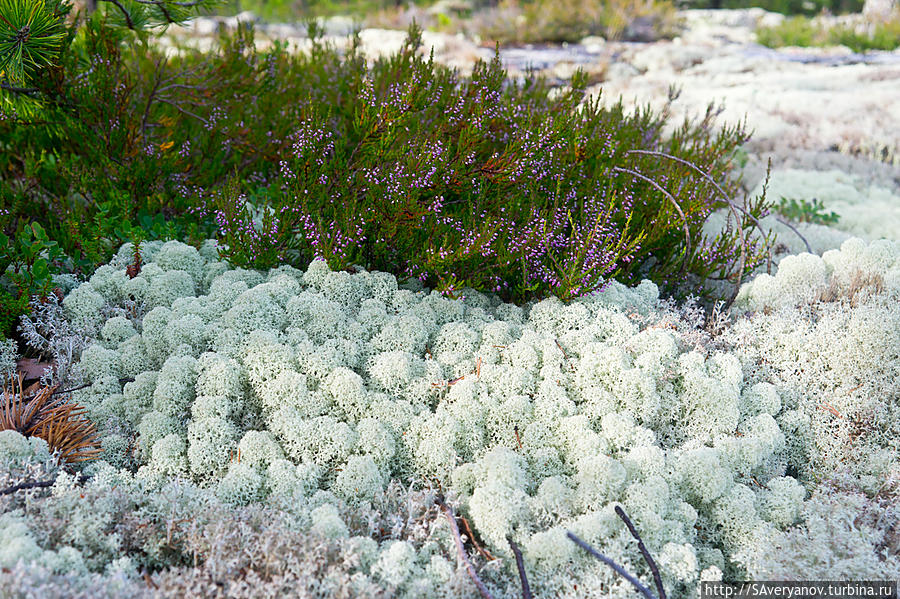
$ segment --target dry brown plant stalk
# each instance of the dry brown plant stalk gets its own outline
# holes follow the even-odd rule
[[[0,405],[0,430],[14,430],[27,437],[37,437],[45,440],[52,451],[58,453],[59,459],[69,463],[81,462],[95,459],[100,453],[99,440],[94,424],[84,416],[86,408],[53,396],[57,387],[43,387],[33,396],[26,398],[22,388],[22,376],[18,380],[18,393],[13,392],[14,387],[12,379],[8,390],[4,385],[2,401]]]
[[[475,584],[479,592],[484,599],[492,599],[492,596],[484,584],[478,576],[473,565],[467,556],[455,517],[452,510],[444,501],[442,497],[438,496],[436,502],[443,512],[447,519],[450,526],[452,535],[456,544],[458,556],[458,562],[465,566],[468,574]]]
[[[463,516],[459,516],[459,519],[463,524],[469,539],[478,553],[488,561],[492,561],[497,559],[477,542],[473,531],[467,519]]]

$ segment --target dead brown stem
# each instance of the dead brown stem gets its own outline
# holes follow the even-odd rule
[[[473,565],[466,554],[458,527],[453,513],[450,507],[445,503],[441,497],[437,497],[436,502],[441,508],[449,523],[454,540],[457,548],[458,556],[458,561],[464,564],[469,575],[475,584],[479,592],[484,599],[493,599],[492,596],[478,576]]]

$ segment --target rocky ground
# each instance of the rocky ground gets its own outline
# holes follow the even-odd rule
[[[772,194],[809,199],[818,198],[843,218],[846,232],[866,238],[900,238],[900,60],[900,51],[855,54],[846,48],[787,48],[772,50],[754,43],[754,28],[759,24],[776,24],[783,16],[757,9],[682,12],[685,28],[678,38],[650,43],[615,42],[592,36],[577,44],[501,48],[501,57],[512,78],[524,76],[530,69],[539,71],[562,86],[577,68],[585,69],[594,83],[588,90],[608,103],[622,98],[627,105],[664,106],[671,86],[681,90],[671,108],[677,124],[681,118],[701,116],[711,102],[722,108],[718,123],[745,122],[754,135],[745,148],[748,152],[744,175],[748,190],[759,189],[769,158],[773,161]],[[424,32],[424,52],[434,51],[435,59],[467,73],[478,59],[492,58],[494,47],[459,35]],[[211,47],[216,29],[255,19],[249,12],[234,17],[198,18],[186,27],[172,28],[163,43],[172,46],[172,36],[196,47]],[[257,45],[263,49],[279,38],[298,50],[309,44],[303,24],[257,24]],[[397,51],[406,35],[404,31],[367,28],[360,32],[364,52],[372,57]],[[354,23],[346,17],[324,21],[326,36],[337,44],[346,44]]]

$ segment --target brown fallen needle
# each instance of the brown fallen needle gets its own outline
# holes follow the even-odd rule
[[[465,517],[459,516],[465,528],[467,535],[478,553],[487,560],[490,561],[497,559],[485,549],[479,545],[471,528],[468,521]]]

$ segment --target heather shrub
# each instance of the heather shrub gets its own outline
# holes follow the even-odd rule
[[[648,276],[668,292],[690,277],[745,275],[759,262],[761,247],[750,247],[744,264],[737,262],[739,231],[750,223],[747,217],[725,237],[704,241],[699,234],[706,215],[725,204],[712,181],[719,181],[728,196],[737,196],[738,184],[725,178],[734,151],[747,137],[739,126],[714,130],[712,113],[662,138],[666,115],[643,110],[629,116],[621,104],[608,109],[584,98],[584,79],[576,76],[570,89],[555,93],[542,80],[508,83],[497,60],[479,65],[469,80],[420,56],[416,28],[400,53],[369,65],[354,45],[345,55],[315,40],[309,52],[291,56],[280,44],[265,52],[254,51],[252,27],[221,36],[219,51],[166,56],[143,38],[104,25],[109,16],[98,11],[61,52],[64,66],[42,89],[44,119],[5,119],[0,126],[22,149],[20,155],[6,158],[0,193],[12,208],[10,219],[39,221],[63,254],[52,268],[70,266],[89,275],[124,240],[177,238],[195,243],[217,230],[224,256],[239,267],[266,268],[282,262],[303,268],[316,255],[338,270],[355,264],[415,279],[449,293],[464,287],[498,291],[510,300],[554,294],[567,299],[599,289],[610,277],[632,283]],[[672,158],[637,151],[670,153]]]
[[[354,45],[345,56],[318,42],[308,54],[292,57],[276,52],[268,63],[283,66],[298,85],[306,85],[309,95],[294,108],[299,125],[284,142],[287,147],[265,179],[242,182],[235,177],[222,188],[197,196],[201,214],[216,219],[223,256],[236,266],[265,268],[286,262],[300,268],[315,257],[324,258],[332,269],[341,270],[357,265],[419,280],[424,284],[449,293],[464,287],[497,292],[509,301],[554,294],[566,300],[598,289],[611,278],[634,283],[647,276],[670,292],[689,276],[736,276],[740,229],[750,226],[746,217],[724,237],[702,240],[698,232],[710,212],[726,204],[713,181],[720,181],[726,195],[737,195],[736,181],[724,179],[735,150],[747,137],[739,127],[713,128],[714,113],[679,128],[667,139],[661,134],[667,115],[641,110],[629,116],[621,104],[607,108],[584,96],[585,80],[579,75],[559,94],[540,81],[508,82],[498,60],[477,65],[468,81],[420,56],[418,31],[413,28],[404,48],[395,56],[375,61],[370,69]],[[761,245],[749,247],[744,272],[761,260]],[[759,200],[748,207],[752,214],[762,213]]]

